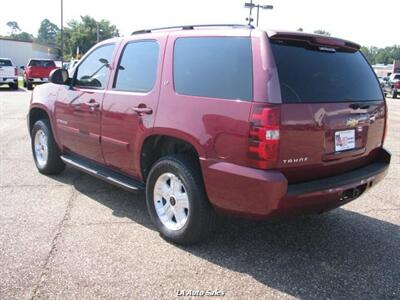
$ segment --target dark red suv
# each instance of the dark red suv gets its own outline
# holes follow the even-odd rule
[[[356,44],[345,40],[295,32],[268,32],[240,25],[208,26],[203,25],[138,31],[127,37],[108,40],[97,45],[84,56],[72,74],[60,69],[52,72],[49,84],[38,87],[33,93],[28,119],[33,153],[37,167],[42,174],[56,174],[61,172],[66,164],[131,191],[145,189],[149,214],[164,238],[180,244],[187,244],[202,240],[212,227],[215,211],[256,218],[266,218],[308,213],[320,213],[340,206],[358,197],[381,180],[386,174],[391,156],[383,147],[387,117],[385,100],[377,78]]]

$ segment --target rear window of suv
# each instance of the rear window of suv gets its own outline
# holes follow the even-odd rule
[[[7,67],[12,66],[12,64],[10,60],[0,59],[0,67]]]
[[[29,66],[40,67],[56,67],[56,66],[54,61],[44,60],[31,60],[29,64]]]
[[[283,103],[313,103],[357,101],[370,101],[383,99],[382,93],[377,79],[368,63],[359,51],[355,52],[346,52],[342,51],[330,52],[317,50],[296,45],[289,45],[285,44],[271,43],[272,49],[277,67],[279,76],[282,99]]]
[[[174,66],[173,70],[174,86],[177,93],[185,95],[236,100],[252,100],[252,63],[251,42],[249,38],[243,37],[196,37],[194,38],[178,38],[175,44],[174,55]]]

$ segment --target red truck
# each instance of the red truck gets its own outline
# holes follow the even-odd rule
[[[24,71],[24,86],[29,90],[33,90],[33,85],[40,84],[48,82],[49,75],[52,70],[57,69],[56,65],[54,60],[46,59],[30,59],[27,66],[23,67]]]
[[[60,174],[66,164],[130,191],[145,190],[149,215],[164,239],[181,244],[189,244],[203,240],[212,229],[216,211],[254,218],[268,218],[311,213],[320,213],[343,205],[357,198],[379,182],[387,172],[391,155],[383,147],[386,132],[387,108],[377,77],[355,43],[340,39],[296,32],[266,31],[239,25],[212,25],[143,30],[126,37],[107,40],[97,45],[84,56],[71,74],[61,69],[51,72],[50,83],[34,89],[28,116],[28,123],[34,159],[39,172],[46,174]]]

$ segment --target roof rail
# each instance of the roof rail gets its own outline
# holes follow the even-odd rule
[[[196,28],[213,27],[223,27],[242,28],[246,28],[253,29],[255,28],[251,25],[235,24],[202,24],[198,25],[184,25],[165,27],[148,29],[144,29],[132,32],[131,35],[149,33],[156,31],[168,30],[175,29],[188,30],[192,30]]]

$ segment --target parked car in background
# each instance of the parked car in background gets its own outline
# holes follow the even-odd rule
[[[8,85],[10,89],[18,90],[18,69],[9,58],[0,58],[0,85]]]
[[[234,214],[254,218],[268,218],[322,212],[341,206],[357,198],[384,178],[388,170],[391,155],[384,148],[387,115],[385,99],[376,77],[357,44],[340,39],[297,32],[266,31],[238,25],[204,25],[138,31],[127,37],[111,39],[97,44],[79,62],[72,77],[65,68],[53,71],[50,78],[51,83],[35,88],[27,117],[34,160],[39,171],[44,174],[59,174],[66,164],[130,191],[145,190],[149,215],[163,237],[175,243],[188,244],[203,240],[212,229],[215,212]]]
[[[56,64],[54,60],[46,59],[30,59],[27,66],[23,67],[24,71],[24,87],[27,87],[28,90],[32,90],[34,85],[38,84],[47,83],[48,81],[49,75],[52,70],[57,69]]]
[[[385,95],[390,95],[395,100],[400,93],[400,73],[392,73],[385,82],[383,87]]]

